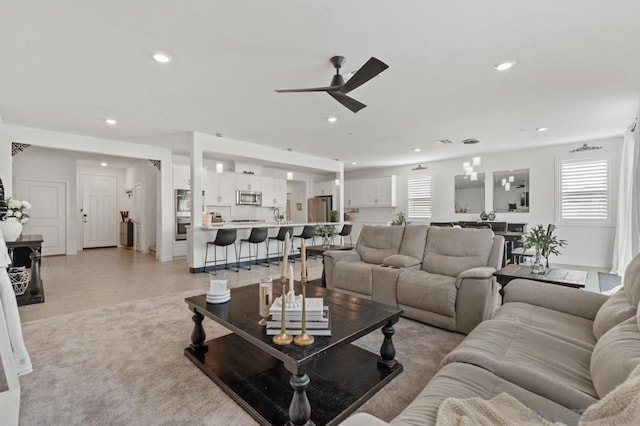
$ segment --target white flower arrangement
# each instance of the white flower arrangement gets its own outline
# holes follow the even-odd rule
[[[6,217],[8,218],[13,217],[17,218],[20,222],[24,224],[29,220],[30,216],[28,211],[33,207],[29,202],[17,200],[10,197],[6,199],[7,207],[7,212]]]

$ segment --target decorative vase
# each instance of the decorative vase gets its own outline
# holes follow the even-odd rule
[[[9,242],[16,241],[22,232],[23,226],[17,218],[13,217],[7,217],[5,221],[0,221],[0,230],[2,233],[4,240]]]
[[[325,250],[330,248],[331,244],[330,238],[328,235],[324,235],[323,237],[323,241],[322,245]]]
[[[541,254],[540,250],[536,250],[532,266],[532,273],[538,275],[544,275],[546,271],[546,264],[545,260],[546,260]]]

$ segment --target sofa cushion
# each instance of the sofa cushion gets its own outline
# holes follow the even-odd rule
[[[640,310],[637,318],[633,317],[612,328],[599,339],[595,346],[591,360],[591,372],[593,383],[598,394],[602,398],[620,384],[625,381],[633,369],[640,364],[640,332],[638,328],[638,320],[640,320]]]
[[[356,246],[356,251],[360,254],[362,261],[373,264],[381,264],[384,258],[391,255],[399,253],[401,243],[404,232],[404,226],[364,226],[361,231]]]
[[[398,277],[397,290],[397,299],[399,304],[433,312],[450,317],[455,317],[456,293],[457,295],[456,279],[448,276],[433,274],[420,270],[403,270]]]
[[[413,257],[418,259],[423,260],[429,226],[427,225],[406,225],[400,249],[399,254]]]
[[[571,409],[582,410],[594,402],[598,396],[592,384],[590,368],[591,350],[565,341],[517,322],[492,319],[480,323],[461,344],[444,358],[442,365],[454,362],[464,362],[479,366],[506,380]]]
[[[498,309],[493,319],[520,323],[568,342],[592,350],[596,343],[596,339],[592,331],[593,327],[593,323],[591,320],[562,312],[526,303],[516,302],[509,302]]]
[[[601,307],[597,313],[593,323],[593,333],[598,340],[608,331],[613,327],[630,318],[635,316],[637,308],[631,304],[626,292],[624,289],[620,289],[617,293],[613,294]]]
[[[334,275],[334,282],[337,283],[337,288],[365,295],[370,296],[372,292],[372,270],[374,265],[363,262],[339,262],[335,264],[333,273]]]
[[[629,300],[632,305],[638,307],[640,300],[640,253],[629,263],[625,270],[623,280],[623,287]]]
[[[428,233],[422,268],[426,272],[454,277],[463,271],[475,267],[486,266],[492,249],[494,233],[489,229],[464,229],[432,227]]]
[[[474,365],[461,363],[454,363],[442,367],[410,405],[390,422],[395,426],[419,426],[435,424],[438,410],[443,401],[449,398],[459,398],[463,399],[475,397],[490,399],[499,394],[505,392],[513,396],[525,405],[548,420],[562,422],[566,424],[578,424],[579,414],[552,401],[505,380],[488,371]]]
[[[406,255],[398,254],[396,255],[391,255],[384,258],[382,264],[394,267],[403,268],[411,267],[420,265],[420,260],[412,256]]]

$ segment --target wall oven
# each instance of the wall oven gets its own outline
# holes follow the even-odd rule
[[[191,219],[191,199],[190,190],[178,189],[175,192],[175,241],[186,240],[187,236],[187,232],[186,227],[190,225]]]
[[[251,191],[237,190],[236,193],[236,205],[245,205],[262,206],[262,192]]]

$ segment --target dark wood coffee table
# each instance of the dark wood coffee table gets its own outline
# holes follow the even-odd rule
[[[576,288],[585,288],[587,276],[587,271],[581,271],[556,268],[548,268],[544,275],[532,274],[530,265],[510,264],[492,274],[496,277],[501,287],[499,291],[502,298],[504,298],[504,288],[512,279],[522,278],[542,282]]]
[[[318,255],[322,256],[323,269],[321,278],[322,286],[326,288],[326,278],[324,264],[324,257],[323,255],[325,251],[338,250],[351,250],[355,248],[353,246],[337,245],[331,245],[327,248],[321,245],[311,246],[306,247],[307,256],[312,255]]]
[[[262,425],[313,425],[338,424],[404,369],[395,359],[395,349],[392,342],[393,324],[398,321],[402,309],[315,286],[307,286],[307,297],[322,297],[330,312],[332,336],[316,336],[312,345],[303,348],[295,345],[279,346],[272,343],[272,336],[267,336],[264,327],[258,325],[258,284],[231,289],[231,300],[224,304],[208,304],[204,295],[187,298],[186,302],[193,313],[194,328],[191,337],[192,344],[184,350],[186,356]],[[349,343],[381,327],[384,336],[379,356],[359,348]],[[234,332],[225,336],[207,341],[202,323],[205,316]],[[274,295],[279,297],[281,285],[274,283]]]

